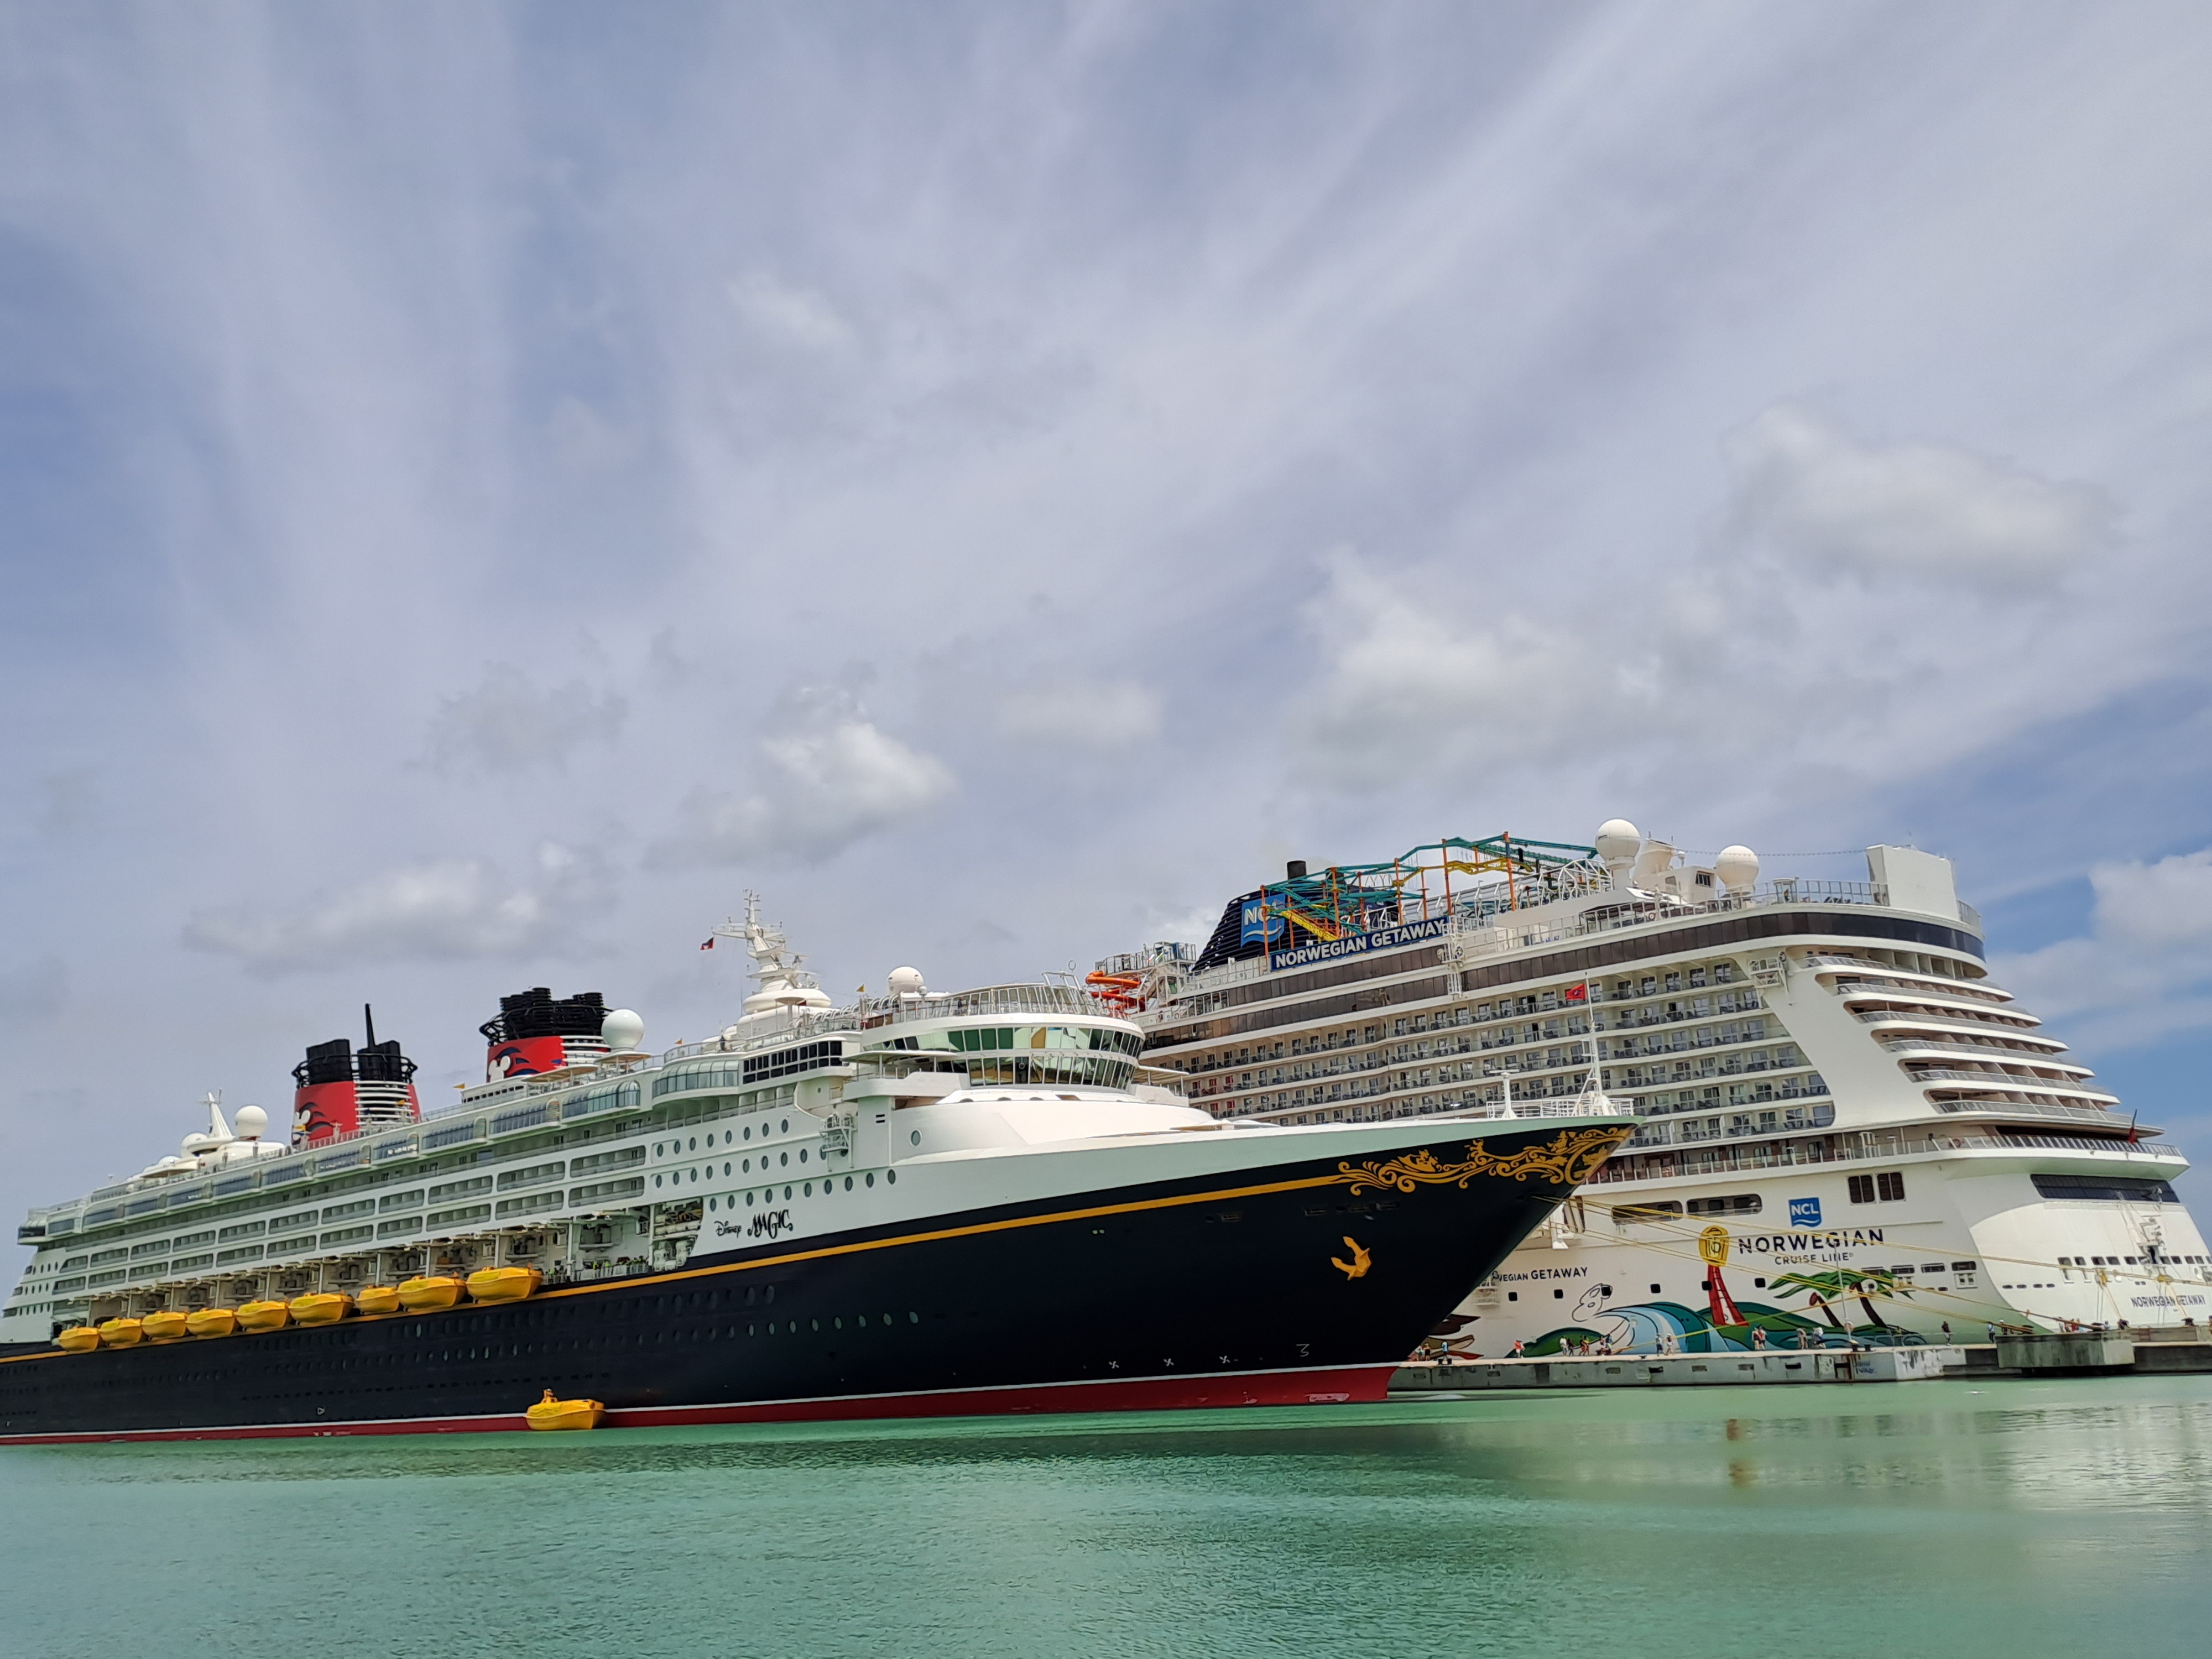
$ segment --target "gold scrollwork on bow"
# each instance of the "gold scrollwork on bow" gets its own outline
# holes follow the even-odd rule
[[[1502,1156],[1492,1152],[1480,1141],[1468,1143],[1468,1157],[1463,1163],[1443,1164],[1425,1147],[1386,1163],[1340,1164],[1337,1179],[1347,1182],[1354,1193],[1369,1188],[1412,1193],[1419,1184],[1452,1184],[1464,1189],[1479,1175],[1522,1181],[1537,1176],[1569,1187],[1583,1183],[1632,1131],[1625,1126],[1560,1132],[1548,1142],[1528,1146]]]

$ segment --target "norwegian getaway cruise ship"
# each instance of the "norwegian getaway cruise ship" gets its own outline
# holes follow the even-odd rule
[[[648,1054],[636,1015],[541,989],[508,998],[487,1025],[487,1077],[445,1112],[423,1115],[398,1042],[316,1044],[296,1071],[293,1134],[275,1143],[259,1109],[209,1106],[208,1127],[131,1180],[30,1212],[18,1236],[35,1251],[0,1328],[0,1442],[382,1432],[1377,1400],[1395,1365],[1626,1137],[1633,1125],[1597,1100],[1515,1120],[1226,1124],[1136,1079],[1142,1033],[1083,987],[1052,981],[934,994],[911,968],[891,974],[886,995],[835,1008],[750,902],[746,921],[717,931],[749,949],[760,988],[719,1038]]]
[[[1703,867],[1616,819],[1588,847],[1499,837],[1428,845],[1389,862],[1288,874],[1231,902],[1202,950],[1171,944],[1103,962],[1091,980],[1146,1030],[1147,1063],[1185,1073],[1180,1091],[1224,1121],[1311,1127],[1445,1120],[1511,1121],[1601,1089],[1638,1121],[1636,1135],[1437,1328],[1455,1351],[1495,1356],[1593,1341],[1632,1352],[1982,1338],[1986,1326],[2173,1325],[2205,1320],[2212,1257],[2169,1182],[2186,1164],[1988,976],[1979,915],[1957,898],[1949,861],[1909,848],[1869,848],[1865,884],[1759,879],[1756,855],[1731,847]]]

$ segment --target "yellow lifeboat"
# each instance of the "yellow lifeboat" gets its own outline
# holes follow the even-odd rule
[[[316,1326],[334,1323],[343,1320],[353,1309],[352,1297],[347,1294],[333,1292],[310,1292],[294,1297],[289,1304],[293,1321],[302,1326]]]
[[[398,1297],[402,1306],[409,1311],[428,1311],[453,1308],[459,1299],[463,1287],[460,1280],[449,1275],[412,1277],[398,1286]]]
[[[283,1328],[291,1319],[290,1309],[284,1301],[258,1300],[245,1304],[237,1310],[237,1322],[249,1332],[265,1332]]]
[[[58,1346],[66,1352],[79,1352],[96,1350],[101,1344],[100,1332],[94,1327],[79,1326],[64,1328],[56,1339]]]
[[[134,1318],[117,1317],[105,1321],[97,1328],[100,1339],[104,1346],[125,1347],[137,1344],[144,1334],[141,1320]]]
[[[402,1304],[398,1289],[386,1286],[367,1286],[356,1293],[355,1300],[357,1311],[363,1315],[386,1315],[398,1311]]]
[[[587,1430],[598,1427],[603,1420],[605,1408],[601,1401],[586,1399],[557,1400],[551,1389],[547,1389],[541,1401],[527,1408],[526,1417],[528,1428],[538,1431]]]
[[[543,1285],[543,1273],[533,1267],[507,1267],[482,1269],[470,1274],[466,1282],[469,1295],[480,1303],[498,1303],[521,1299],[535,1293]]]
[[[237,1311],[228,1308],[210,1308],[195,1311],[188,1316],[185,1322],[188,1334],[194,1338],[224,1336],[234,1334],[237,1329],[240,1322]]]
[[[184,1340],[187,1334],[187,1317],[183,1312],[175,1310],[161,1310],[144,1316],[141,1322],[143,1336],[156,1343]]]

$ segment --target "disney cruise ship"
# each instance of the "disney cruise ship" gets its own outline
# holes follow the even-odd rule
[[[487,1077],[445,1112],[423,1115],[398,1042],[318,1043],[296,1070],[293,1134],[272,1142],[260,1109],[209,1104],[208,1127],[131,1180],[30,1212],[18,1236],[35,1251],[0,1326],[0,1441],[357,1433],[1376,1400],[1401,1359],[1627,1136],[1632,1125],[1601,1099],[1563,1098],[1531,1119],[1225,1123],[1138,1078],[1140,1030],[1071,980],[932,994],[910,968],[890,975],[887,994],[835,1008],[754,907],[718,932],[750,951],[760,988],[719,1038],[649,1054],[635,1014],[542,989],[508,998],[487,1025]]]
[[[1101,963],[1092,979],[1146,1030],[1147,1063],[1185,1073],[1180,1091],[1224,1121],[1311,1126],[1502,1118],[1601,1089],[1638,1120],[1635,1137],[1438,1327],[1438,1343],[1492,1357],[1595,1343],[1629,1352],[1984,1338],[1987,1326],[2172,1325],[2205,1321],[2212,1256],[2170,1183],[2187,1166],[1988,975],[1979,915],[1957,897],[1949,861],[1909,848],[1869,848],[1866,883],[1761,882],[1756,854],[1736,846],[1702,866],[1616,819],[1589,847],[1498,837],[1431,844],[1384,864],[1305,868],[1232,901],[1203,949],[1170,944]]]

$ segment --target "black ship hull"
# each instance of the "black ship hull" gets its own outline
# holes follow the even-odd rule
[[[350,1319],[323,1328],[0,1358],[0,1443],[521,1429],[526,1408],[544,1393],[603,1401],[615,1425],[1334,1401],[1380,1399],[1392,1370],[1627,1133],[1618,1125],[1559,1129],[1556,1124],[1471,1141],[1446,1136],[1382,1160],[1311,1162],[1088,1194],[715,1254],[707,1237],[682,1270],[551,1289],[521,1302]]]

